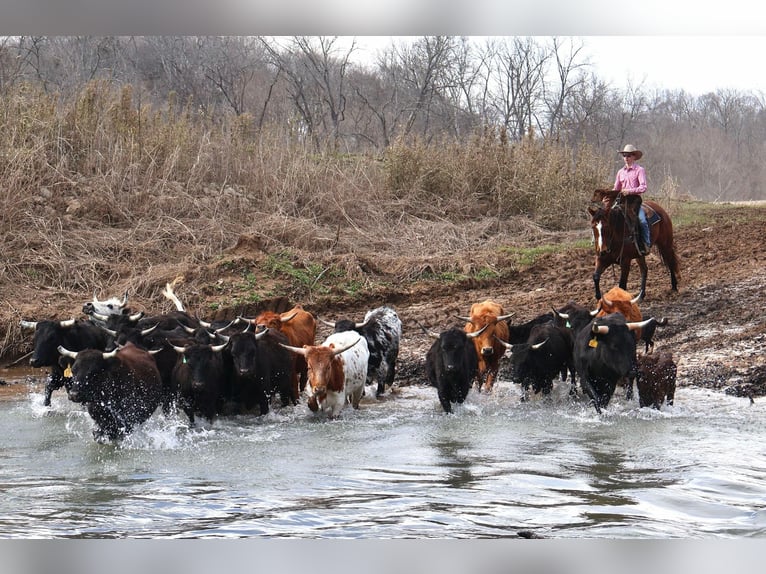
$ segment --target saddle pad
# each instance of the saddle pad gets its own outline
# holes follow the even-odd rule
[[[644,205],[641,207],[644,209],[647,219],[648,225],[651,226],[661,221],[662,219],[660,215],[654,210],[650,206]]]

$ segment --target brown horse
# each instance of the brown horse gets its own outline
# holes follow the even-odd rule
[[[635,227],[626,223],[624,206],[614,202],[619,191],[600,189],[595,191],[591,200],[601,205],[588,207],[591,218],[591,226],[595,243],[596,256],[595,271],[593,275],[596,299],[601,299],[600,280],[602,272],[611,265],[618,263],[621,270],[619,286],[626,290],[631,261],[636,258],[641,274],[641,284],[639,295],[642,299],[645,294],[648,269],[645,259],[639,252],[635,243]],[[677,282],[680,277],[679,259],[674,249],[672,220],[666,211],[656,202],[648,200],[642,203],[656,213],[657,221],[650,220],[650,234],[652,246],[656,246],[664,264],[670,273],[672,291],[677,291]]]

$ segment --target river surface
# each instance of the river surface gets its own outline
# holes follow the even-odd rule
[[[380,401],[366,396],[357,412],[347,406],[338,420],[326,420],[309,412],[305,405],[275,409],[264,417],[238,416],[190,427],[184,414],[155,415],[120,444],[99,444],[92,439],[92,421],[82,407],[67,400],[64,390],[55,391],[51,407],[44,407],[40,380],[5,370],[1,377],[11,384],[0,386],[0,538],[333,538],[356,539],[430,538],[515,538],[523,530],[545,538],[738,538],[766,536],[766,403],[695,388],[678,388],[675,405],[658,411],[624,400],[621,387],[601,417],[582,400],[568,398],[566,385],[558,384],[551,399],[520,402],[519,387],[501,379],[491,395],[472,393],[453,415],[443,414],[434,388],[416,385],[400,388]]]

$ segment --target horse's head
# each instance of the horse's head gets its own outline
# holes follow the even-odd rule
[[[591,217],[590,223],[593,235],[596,252],[597,255],[610,251],[614,248],[617,252],[621,249],[622,239],[625,233],[625,220],[620,206],[614,206],[610,203],[602,203],[601,205],[588,207],[588,211]]]

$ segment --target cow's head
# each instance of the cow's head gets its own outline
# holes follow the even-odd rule
[[[30,365],[35,368],[57,365],[58,358],[57,347],[62,341],[64,337],[64,331],[75,325],[75,319],[56,321],[47,320],[41,321],[21,321],[20,325],[24,328],[35,330],[33,345],[33,353],[30,359]]]
[[[126,290],[123,296],[122,300],[116,297],[101,301],[97,299],[96,293],[94,293],[92,302],[86,302],[82,308],[82,312],[87,315],[93,315],[94,313],[107,316],[112,315],[119,315],[126,311],[126,306],[128,302],[128,294]]]
[[[67,349],[62,346],[57,347],[60,354],[59,364],[63,368],[71,370],[71,382],[66,386],[68,397],[71,401],[80,403],[87,402],[97,399],[99,395],[98,384],[105,384],[107,380],[106,373],[115,360],[118,349],[107,353],[94,349],[88,349],[76,352]]]
[[[333,345],[323,346],[325,345],[296,347],[280,343],[280,345],[292,352],[305,357],[307,364],[308,383],[310,387],[313,401],[310,399],[309,407],[313,410],[312,405],[321,404],[327,396],[328,391],[341,392],[345,389],[345,375],[342,362],[337,356],[356,345],[363,338],[359,336],[352,342],[339,347]]]
[[[505,321],[513,316],[513,313],[503,314],[502,306],[490,300],[480,303],[472,304],[470,316],[466,317],[457,316],[461,320],[466,321],[465,329],[467,333],[482,331],[481,335],[475,335],[474,340],[477,350],[483,358],[491,357],[495,352],[496,342],[495,335],[503,339],[508,339],[508,329]]]

